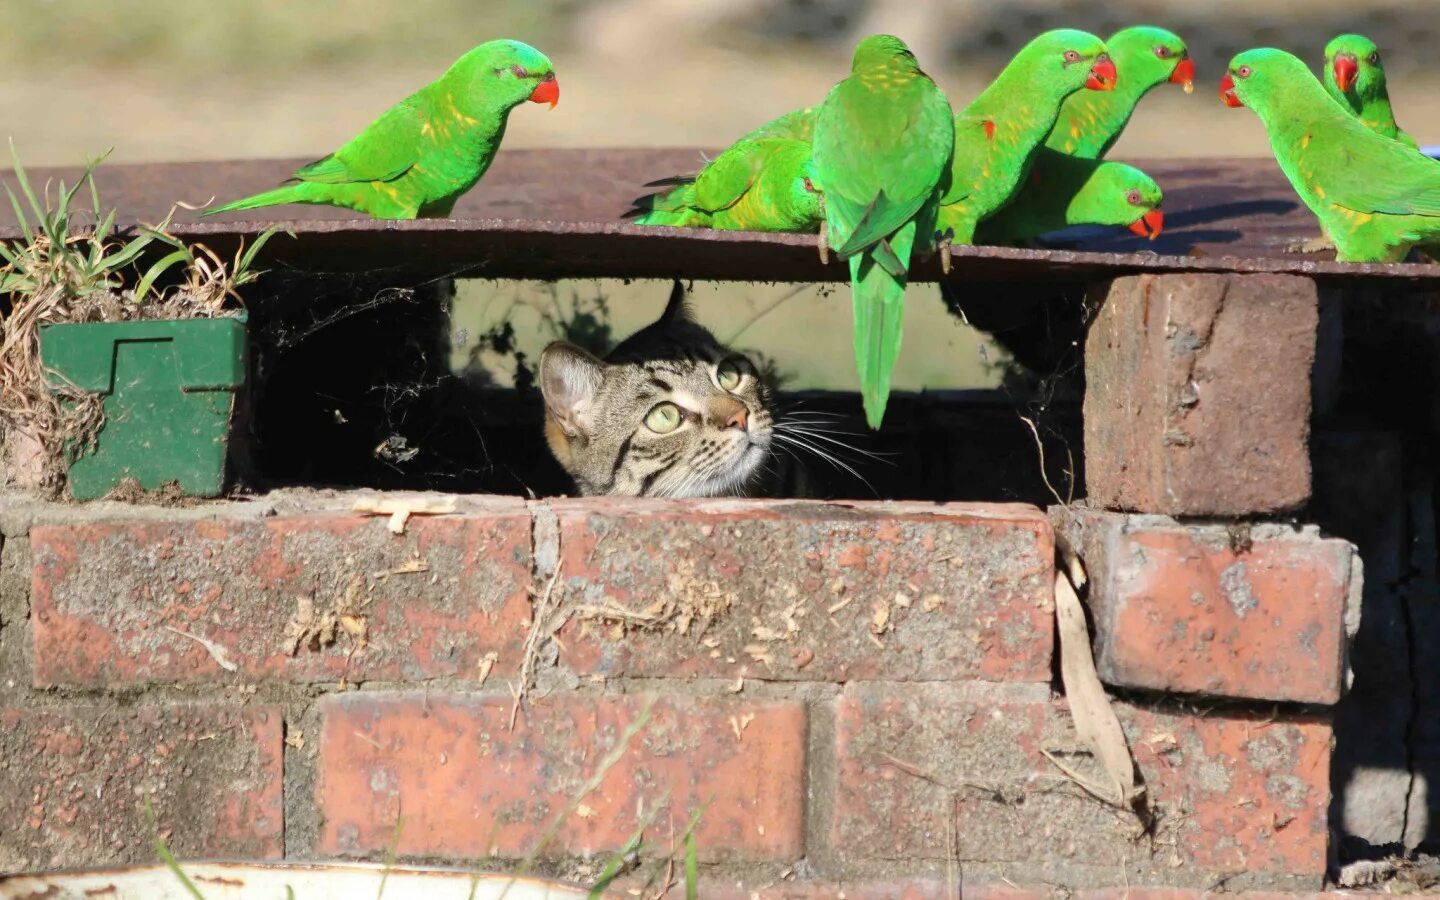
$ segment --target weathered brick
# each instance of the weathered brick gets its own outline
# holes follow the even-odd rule
[[[421,678],[470,675],[487,652],[499,655],[493,671],[503,673],[516,667],[530,610],[529,517],[517,501],[473,516],[414,517],[401,537],[386,531],[385,519],[345,515],[298,515],[256,520],[187,521],[51,526],[33,528],[33,624],[37,685],[100,685],[274,679],[309,681]],[[315,626],[329,613],[351,613],[348,623],[333,624],[330,644],[292,646],[302,598],[313,605]],[[212,642],[236,670],[229,673],[197,637]],[[363,640],[344,628],[363,626]]]
[[[1217,525],[1183,525],[1164,517],[1139,516],[1074,508],[1056,511],[1057,528],[1070,539],[1085,560],[1090,577],[1088,601],[1094,614],[1096,666],[1103,681],[1119,686],[1247,698],[1329,704],[1337,702],[1346,685],[1345,653],[1359,614],[1360,562],[1351,543],[1320,537],[1314,530],[1260,524],[1243,532]]]
[[[1085,448],[1087,498],[1097,507],[1174,515],[1236,516],[1289,510],[1303,505],[1310,494],[1311,474],[1307,443],[1311,407],[1310,376],[1315,353],[1318,306],[1315,284],[1308,278],[1278,275],[1165,274],[1124,277],[1112,281],[1086,340]]]
[[[1074,768],[1098,778],[1095,762],[1084,752],[1060,700],[1011,700],[975,695],[953,685],[848,685],[838,702],[836,751],[838,774],[832,833],[838,851],[857,859],[944,858],[950,815],[960,860],[990,863],[1069,860],[1090,865],[1139,867],[1160,883],[1173,880],[1177,870],[1212,874],[1244,872],[1313,877],[1317,887],[1325,870],[1331,729],[1311,716],[1285,719],[1212,711],[1205,715],[1157,712],[1115,702],[1156,816],[1153,840],[1136,841],[1137,823],[1078,790],[1040,752],[1046,749]]]
[[[508,731],[512,700],[508,693],[460,696],[365,694],[324,698],[317,797],[324,819],[318,850],[323,853],[366,854],[390,845],[398,816],[403,816],[398,847],[403,854],[475,857],[491,853],[518,858],[536,849],[551,822],[574,800],[584,804],[564,817],[548,850],[553,854],[605,851],[622,847],[646,810],[665,805],[651,833],[682,833],[692,813],[705,806],[695,834],[703,858],[792,861],[803,854],[806,718],[802,703],[671,698],[656,702],[648,723],[590,793],[578,796],[644,708],[645,697],[554,696],[533,702]]]
[[[976,883],[957,879],[954,885],[936,879],[904,879],[821,882],[784,882],[767,887],[759,888],[720,881],[701,882],[698,894],[708,900],[836,900],[951,900],[962,896],[971,900],[1058,900],[1068,893],[1056,887],[1015,885],[1000,883]]]
[[[1021,505],[716,501],[665,504],[591,500],[555,503],[561,534],[560,588],[578,612],[562,636],[561,662],[578,671],[603,675],[745,677],[776,680],[845,681],[849,679],[1043,681],[1051,679],[1053,535],[1039,510]]]
[[[0,709],[0,849],[0,872],[155,860],[153,839],[158,831],[176,854],[185,857],[279,858],[283,853],[282,716],[277,708],[180,704],[122,708],[111,705]],[[144,812],[147,797],[153,805],[155,827]]]

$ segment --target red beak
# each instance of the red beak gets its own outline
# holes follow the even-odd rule
[[[528,99],[532,102],[539,103],[548,103],[552,109],[558,104],[560,93],[558,83],[553,73],[547,75],[536,87]]]
[[[1358,75],[1358,65],[1356,60],[1352,55],[1336,55],[1333,64],[1333,76],[1338,89],[1343,93],[1347,93],[1354,84]]]
[[[1243,104],[1236,95],[1234,82],[1232,76],[1227,72],[1220,84],[1220,95],[1225,104],[1229,107],[1234,108],[1238,108],[1243,106]]]
[[[1161,234],[1163,227],[1163,212],[1157,208],[1147,213],[1129,226],[1129,230],[1139,236],[1152,240]]]
[[[1085,86],[1090,90],[1105,91],[1114,90],[1117,78],[1117,70],[1112,60],[1107,55],[1096,61],[1090,70],[1090,74]]]
[[[1175,67],[1169,79],[1170,83],[1181,84],[1187,95],[1193,91],[1193,84],[1195,77],[1195,70],[1193,61],[1188,56],[1180,60]]]

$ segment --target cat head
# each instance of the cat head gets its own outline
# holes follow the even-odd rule
[[[624,341],[603,360],[572,344],[555,341],[542,352],[538,374],[546,411],[545,434],[553,454],[584,495],[679,497],[745,495],[761,477],[772,451],[774,416],[769,391],[749,359],[722,346],[711,333],[693,319],[678,281],[660,318]]]

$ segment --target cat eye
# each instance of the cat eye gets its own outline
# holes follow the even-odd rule
[[[743,373],[737,364],[730,360],[725,360],[717,366],[716,377],[717,382],[722,389],[729,391],[733,391],[739,386],[743,378]]]
[[[647,414],[644,420],[646,427],[658,434],[667,434],[676,430],[683,421],[683,415],[680,409],[676,404],[669,402],[662,402],[651,409]]]

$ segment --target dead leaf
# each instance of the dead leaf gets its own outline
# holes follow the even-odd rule
[[[385,515],[390,517],[387,526],[388,530],[397,535],[403,534],[409,517],[413,515],[439,515],[455,513],[458,498],[453,495],[440,497],[401,498],[397,497],[363,497],[356,500],[352,507],[353,512],[371,515]]]
[[[498,654],[492,651],[485,654],[479,662],[478,666],[477,687],[482,686],[488,678],[494,666],[498,659]]]
[[[888,628],[891,612],[888,602],[881,600],[874,603],[872,621],[870,627],[871,632],[876,635],[883,635]]]
[[[298,750],[304,748],[306,742],[302,732],[298,730],[294,730],[285,737],[284,742],[286,745]]]
[[[230,660],[224,647],[215,642],[201,636],[189,633],[170,626],[164,626],[166,630],[199,643],[219,666],[226,671],[233,672],[238,671],[238,665]]]
[[[1066,573],[1062,571],[1055,576],[1056,613],[1060,640],[1062,681],[1068,706],[1078,734],[1084,744],[1103,765],[1108,777],[1108,784],[1098,784],[1063,765],[1048,752],[1044,755],[1088,793],[1120,809],[1133,810],[1134,801],[1144,792],[1135,783],[1135,766],[1122,729],[1096,672],[1084,611]]]
[[[754,713],[748,713],[738,717],[732,715],[729,720],[737,741],[743,740],[743,733],[748,726],[755,717]]]

